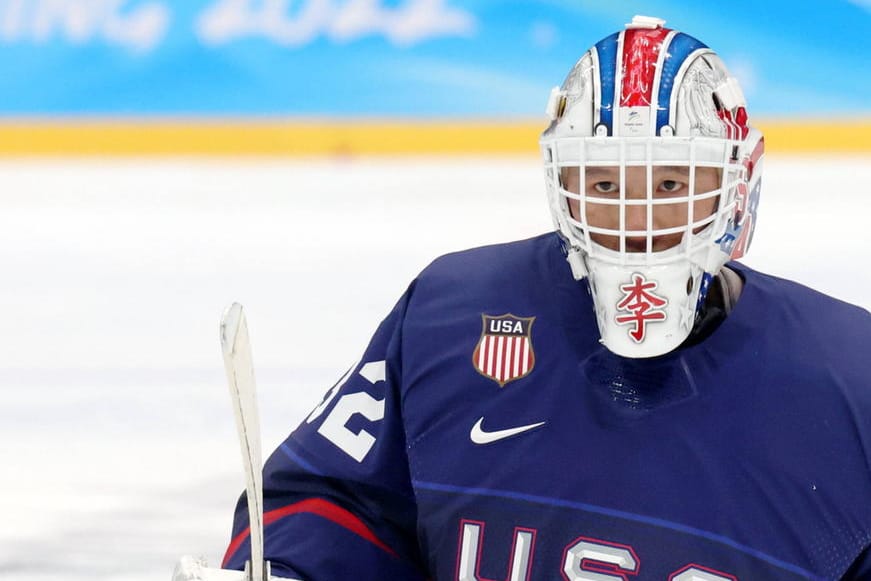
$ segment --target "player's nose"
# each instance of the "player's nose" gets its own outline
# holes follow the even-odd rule
[[[636,204],[628,204],[625,208],[625,230],[632,232],[646,231],[648,229],[647,212],[647,208],[646,203]]]

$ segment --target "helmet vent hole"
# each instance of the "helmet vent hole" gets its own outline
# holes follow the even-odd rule
[[[694,282],[692,277],[689,277],[687,281],[686,292],[688,296],[692,293]]]
[[[562,118],[565,113],[567,104],[567,99],[564,94],[560,99],[558,104],[557,115],[558,120]]]
[[[739,151],[739,147],[736,145],[732,147],[731,160],[733,161],[737,161],[738,159]]]

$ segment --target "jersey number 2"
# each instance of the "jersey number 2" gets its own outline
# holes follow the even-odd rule
[[[342,395],[325,419],[317,431],[328,440],[359,463],[363,461],[376,442],[376,437],[364,429],[354,432],[346,426],[353,416],[360,415],[372,422],[380,421],[384,418],[385,404],[383,399],[379,400],[363,391]],[[359,375],[373,385],[386,379],[386,361],[367,362],[360,368]],[[349,371],[332,389],[325,399],[308,417],[306,422],[311,423],[320,416],[351,376],[353,371]]]

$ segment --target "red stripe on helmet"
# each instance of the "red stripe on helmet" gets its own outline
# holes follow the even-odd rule
[[[754,171],[757,164],[762,156],[764,152],[764,137],[759,139],[759,140],[750,156],[748,167],[748,181],[752,176]]]
[[[745,107],[739,107],[734,111],[719,109],[717,112],[718,116],[723,122],[727,130],[726,138],[731,139],[742,140],[746,138],[749,133],[748,118]]]
[[[621,107],[650,106],[652,101],[653,87],[656,76],[656,66],[663,43],[670,30],[662,27],[652,29],[629,29],[625,31],[623,41],[622,66],[622,89],[619,103]]]

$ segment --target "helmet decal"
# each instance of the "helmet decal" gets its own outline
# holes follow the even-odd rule
[[[615,322],[619,325],[635,325],[628,332],[629,336],[637,343],[643,342],[646,337],[646,323],[651,322],[663,321],[667,319],[666,311],[662,308],[668,304],[667,299],[654,293],[658,285],[656,281],[648,280],[642,273],[633,273],[632,282],[621,285],[620,289],[624,296],[616,306],[617,312],[628,312],[628,314],[619,314],[615,316]]]
[[[685,63],[691,61],[691,56],[698,52],[708,50],[707,46],[693,37],[683,33],[677,33],[664,49],[670,55],[663,61],[658,94],[657,125],[657,134],[661,133],[662,127],[675,125],[673,100],[672,96],[675,79]]]
[[[597,121],[606,127],[609,135],[614,135],[613,118],[615,100],[622,107],[656,107],[656,129],[657,135],[665,125],[674,125],[672,93],[675,79],[685,63],[698,53],[709,51],[707,45],[688,35],[662,27],[650,28],[631,28],[623,32],[613,34],[596,44],[594,48],[598,62],[598,75],[601,85],[601,105]]]
[[[719,117],[726,128],[726,137],[730,139],[745,139],[749,133],[748,118],[745,107],[738,107],[734,112],[728,109],[722,108],[717,111]]]
[[[624,32],[622,40],[623,45],[620,78],[621,90],[620,107],[630,107],[651,106],[654,86],[658,68],[658,61],[667,54],[667,46],[664,41],[671,31],[665,28],[658,27],[653,29],[631,29]]]
[[[736,260],[742,257],[751,243],[757,219],[757,213],[761,190],[761,180],[758,175],[754,176],[755,169],[764,152],[764,140],[760,139],[753,152],[744,159],[743,164],[749,182],[753,184],[752,191],[747,183],[739,183],[736,188],[735,207],[734,213],[729,219],[724,233],[716,242],[724,254],[728,255],[731,260]]]
[[[598,121],[606,127],[610,136],[612,134],[613,116],[613,109],[615,90],[617,54],[617,44],[619,33],[615,33],[596,44],[594,48],[598,63],[598,76],[600,84],[601,102],[597,115]]]

